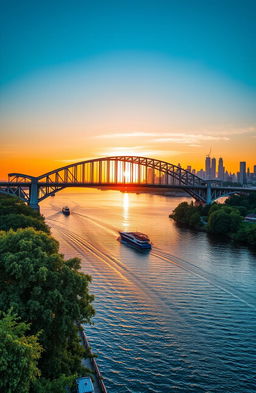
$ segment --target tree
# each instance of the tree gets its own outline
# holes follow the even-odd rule
[[[10,312],[6,314],[1,315],[0,324],[0,391],[6,393],[28,393],[31,383],[33,383],[40,374],[37,364],[41,354],[42,348],[38,341],[38,335],[26,336],[25,334],[29,329],[29,325],[23,322],[20,322],[17,317]]]
[[[214,212],[218,210],[222,207],[222,205],[217,203],[213,203],[212,205],[207,205],[209,206],[208,215],[209,216]]]
[[[174,209],[172,214],[170,214],[170,217],[174,219],[177,222],[181,224],[187,224],[187,212],[189,208],[189,206],[187,202],[182,202]]]
[[[178,223],[182,225],[185,225],[193,228],[197,228],[200,224],[201,220],[200,219],[200,212],[201,208],[194,206],[193,203],[189,204],[186,202],[182,202],[175,208],[173,212],[170,216],[172,218]]]
[[[78,272],[80,261],[76,258],[65,261],[58,251],[59,246],[57,241],[45,233],[36,231],[30,228],[16,231],[0,232],[0,309],[7,311],[11,306],[22,320],[30,323],[30,334],[41,332],[39,339],[44,351],[39,362],[39,366],[43,376],[47,378],[56,378],[62,375],[71,375],[81,370],[81,360],[85,354],[84,350],[80,344],[75,323],[89,322],[94,313],[91,303],[93,298],[88,291],[88,285],[91,277]]]
[[[208,229],[210,233],[221,234],[227,235],[229,233],[230,225],[230,216],[221,209],[214,212],[209,216],[208,223]]]
[[[209,216],[208,221],[208,229],[210,233],[220,234],[228,236],[232,233],[237,231],[241,222],[241,217],[236,209],[228,208],[224,207],[226,208],[221,208],[212,212]]]
[[[68,393],[66,392],[71,390],[69,389],[74,386],[75,379],[77,378],[77,375],[68,376],[62,375],[58,378],[54,378],[56,379],[50,380],[45,378],[41,378],[34,381],[31,388],[31,393]]]
[[[45,222],[37,217],[30,216],[22,214],[15,214],[11,213],[13,214],[4,215],[0,215],[0,230],[4,230],[7,231],[11,229],[15,230],[19,228],[24,228],[31,227],[37,230],[40,230],[49,233],[49,228],[45,223]]]
[[[248,244],[255,247],[256,245],[256,224],[246,223],[242,223],[242,225],[240,225],[239,230],[233,236],[233,240],[237,242],[242,243]]]
[[[189,225],[193,228],[197,228],[200,224],[201,221],[199,212],[195,211],[197,212],[192,212],[194,213],[190,216],[189,221]]]
[[[230,214],[230,220],[231,218],[230,225],[230,232],[235,233],[233,232],[237,232],[242,221],[242,218],[238,211],[232,211]]]
[[[26,216],[30,216],[38,218],[38,219],[43,221],[45,219],[40,214],[27,205],[17,197],[2,195],[0,193],[0,215],[9,215],[10,213],[15,214],[22,214]]]

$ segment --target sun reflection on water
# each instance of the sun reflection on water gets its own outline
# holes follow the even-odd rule
[[[129,227],[129,210],[130,204],[129,195],[128,193],[124,193],[123,196],[123,225],[127,227],[128,225]]]

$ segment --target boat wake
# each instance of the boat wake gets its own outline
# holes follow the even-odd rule
[[[244,303],[248,306],[256,310],[256,300],[253,296],[248,294],[240,289],[235,288],[234,285],[230,284],[226,281],[222,280],[214,274],[207,272],[201,268],[200,268],[188,261],[171,254],[167,253],[156,247],[155,247],[153,253],[151,254],[164,261],[175,265],[186,271],[195,275],[206,281],[210,284],[223,291],[227,293],[238,300]]]

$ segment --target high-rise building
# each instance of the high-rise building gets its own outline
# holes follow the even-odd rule
[[[247,183],[246,172],[246,162],[240,162],[240,167],[239,178],[239,182],[243,185]]]
[[[214,179],[216,178],[216,158],[212,158],[211,163],[211,178]]]
[[[211,160],[209,156],[206,156],[205,163],[206,179],[210,179],[211,175]]]
[[[206,173],[203,169],[199,169],[201,170],[197,171],[197,176],[198,176],[203,179],[205,179]]]
[[[221,158],[219,158],[218,163],[218,179],[223,180],[224,180],[224,172],[223,159]]]
[[[256,165],[254,165],[254,175],[256,175]]]
[[[189,165],[188,165],[186,170],[190,172],[192,171],[192,167]]]

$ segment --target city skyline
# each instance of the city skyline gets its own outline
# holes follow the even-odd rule
[[[99,2],[98,7],[86,1],[76,1],[71,8],[67,2],[46,2],[39,4],[30,1],[1,4],[1,62],[0,93],[1,141],[0,178],[6,178],[8,171],[19,171],[36,175],[72,162],[112,155],[135,155],[152,157],[185,167],[189,165],[198,170],[204,167],[204,158],[211,148],[214,156],[222,156],[229,171],[235,172],[239,171],[239,162],[245,160],[251,169],[255,165],[256,129],[255,105],[256,97],[255,25],[254,20],[255,3],[248,0],[234,4],[229,1],[217,2],[189,1],[184,0],[180,2],[170,1],[129,3]]]

